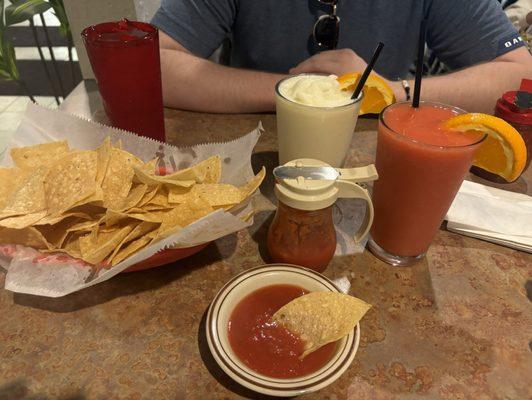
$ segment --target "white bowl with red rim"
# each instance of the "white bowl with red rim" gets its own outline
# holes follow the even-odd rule
[[[241,385],[256,392],[272,396],[291,397],[317,391],[329,385],[337,379],[345,372],[352,362],[358,349],[360,338],[360,323],[349,334],[338,342],[331,358],[323,367],[310,374],[295,378],[285,379],[269,377],[253,370],[243,363],[234,352],[229,342],[228,333],[228,324],[231,314],[239,302],[245,297],[260,288],[272,285],[287,284],[299,286],[310,292],[315,291],[321,291],[342,292],[332,281],[315,271],[297,266],[285,264],[270,264],[249,269],[234,277],[222,287],[213,300],[208,310],[206,322],[206,335],[209,348],[216,362],[224,372]]]

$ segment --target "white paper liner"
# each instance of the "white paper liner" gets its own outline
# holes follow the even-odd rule
[[[222,182],[237,185],[243,184],[253,176],[251,164],[251,153],[261,134],[261,126],[244,136],[231,142],[202,144],[187,148],[179,148],[165,144],[118,129],[99,124],[56,110],[52,110],[30,103],[17,131],[13,136],[8,148],[32,145],[51,141],[68,140],[70,147],[76,149],[94,149],[109,135],[113,141],[121,140],[122,148],[134,154],[145,162],[161,155],[166,167],[184,168],[214,155],[220,155],[222,162]],[[169,247],[186,248],[209,242],[252,225],[254,219],[242,220],[253,212],[250,202],[231,212],[218,210],[193,223],[175,234],[142,250],[110,269],[102,269],[97,272],[91,267],[72,259],[53,255],[44,257],[34,250],[18,246],[0,249],[10,254],[7,258],[5,254],[0,255],[0,263],[7,271],[5,282],[6,289],[16,292],[52,297],[60,297],[104,281],[160,251]],[[12,161],[7,150],[0,166],[12,166]]]

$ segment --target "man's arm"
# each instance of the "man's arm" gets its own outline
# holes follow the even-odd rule
[[[421,99],[439,102],[456,106],[471,112],[493,112],[496,101],[504,92],[517,89],[522,78],[532,78],[532,57],[525,47],[520,47],[493,60],[444,75],[424,78],[422,86]],[[308,59],[289,71],[290,73],[319,72],[340,75],[352,71],[362,71],[367,64],[352,51],[347,49],[323,52]],[[405,100],[405,94],[400,82],[394,81],[388,81],[396,96],[397,100]],[[410,80],[410,85],[413,91],[414,82]]]
[[[219,65],[208,60],[195,56],[177,42],[160,30],[160,46],[163,94],[164,104],[169,107],[198,111],[220,113],[239,113],[269,111],[275,110],[274,89],[275,85],[284,75],[255,71],[238,69]]]
[[[532,56],[525,47],[520,47],[491,61],[466,68],[445,75],[430,77],[423,79],[421,95],[421,99],[439,102],[456,106],[471,112],[478,112],[493,113],[497,99],[505,92],[518,89],[522,78],[532,79]],[[404,99],[404,92],[399,82],[393,82],[392,87],[398,99]],[[410,85],[413,89],[414,82],[410,80]]]

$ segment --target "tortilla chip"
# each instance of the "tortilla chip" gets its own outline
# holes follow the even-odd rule
[[[18,229],[4,228],[0,227],[0,244],[16,244],[34,248],[38,250],[43,250],[49,248],[49,244],[42,234],[34,227],[27,227],[23,229]]]
[[[150,186],[166,185],[172,187],[189,187],[197,183],[193,180],[170,180],[165,176],[161,176],[153,174],[146,173],[143,169],[138,167],[134,167],[135,176],[136,182],[143,183]]]
[[[162,206],[167,208],[172,207],[169,202],[168,199],[168,190],[164,187],[162,187],[155,195],[146,205],[155,205]]]
[[[171,174],[165,175],[166,179],[174,181],[192,180],[198,183],[218,183],[221,176],[221,161],[220,157],[216,155],[198,163],[195,165],[185,169],[177,171]]]
[[[339,340],[350,333],[371,306],[360,299],[342,293],[326,292],[312,292],[295,299],[282,307],[273,315],[272,320],[298,335],[305,343],[304,351],[300,358],[302,358],[326,344]]]
[[[71,213],[73,209],[77,209],[78,207],[91,204],[92,205],[98,206],[103,208],[103,201],[104,195],[102,190],[100,187],[96,186],[95,190],[92,194],[87,197],[81,199],[74,204],[69,208],[69,209]]]
[[[98,186],[101,186],[104,179],[106,175],[109,162],[111,155],[112,147],[111,142],[109,137],[106,137],[100,146],[96,149],[97,157],[97,168],[96,181]]]
[[[264,167],[262,167],[261,171],[253,178],[247,183],[239,188],[243,196],[243,200],[248,198],[249,197],[259,188],[265,177],[266,173],[266,171]]]
[[[232,185],[219,183],[217,184],[210,184],[196,185],[192,190],[204,199],[213,207],[232,205],[240,203],[243,199],[244,195],[240,189]]]
[[[160,185],[153,187],[149,187],[139,203],[136,205],[141,208],[146,204],[153,199],[162,186]]]
[[[97,152],[88,150],[72,152],[55,163],[50,169],[44,182],[46,204],[51,215],[56,215],[69,209],[81,200],[86,199],[96,192]]]
[[[121,262],[143,248],[149,244],[151,238],[147,236],[143,236],[127,245],[127,246],[119,251],[113,258],[110,265],[114,266]]]
[[[126,198],[122,202],[117,205],[116,211],[126,211],[131,208],[135,207],[141,202],[145,195],[148,188],[144,183],[139,185],[135,185],[130,191]]]
[[[60,159],[69,153],[69,147],[67,141],[56,141],[58,142],[53,142],[18,148],[11,149],[10,153],[15,165],[21,168],[35,169],[43,165],[48,165]]]
[[[45,238],[50,241],[50,250],[46,252],[53,253],[57,252],[67,254],[74,258],[81,259],[81,252],[79,244],[79,238],[97,229],[99,222],[90,220],[82,220],[74,218],[61,221],[56,226],[48,225],[38,226],[38,228]]]
[[[89,263],[93,264],[97,264],[104,260],[123,239],[130,233],[133,228],[132,226],[123,226],[125,227],[108,230],[100,230],[100,231],[95,241],[93,237],[92,233],[79,238],[79,245],[81,252],[81,256],[80,258]]]
[[[79,221],[75,224],[67,229],[68,232],[78,232],[89,231],[93,231],[100,222],[101,221],[95,220],[89,220],[87,221]]]
[[[41,211],[39,212],[11,217],[0,220],[0,226],[3,227],[17,229],[22,229],[34,225],[45,217],[47,213],[46,211]]]
[[[144,212],[169,211],[175,207],[175,205],[168,207],[163,206],[154,204],[150,204],[143,206],[142,209]]]
[[[40,220],[36,223],[33,225],[52,225],[57,224],[63,220],[69,218],[71,218],[76,217],[76,218],[85,220],[89,220],[93,217],[92,216],[88,214],[80,212],[71,212],[63,214],[56,216],[49,216],[51,215],[46,216]]]
[[[101,186],[102,186],[104,207],[115,209],[119,207],[128,195],[132,185],[132,181],[134,174],[133,167],[141,167],[143,164],[139,159],[130,153],[116,148],[111,148],[111,154],[106,173]]]
[[[159,158],[154,158],[148,162],[144,163],[142,167],[140,168],[148,174],[156,174],[156,168]]]
[[[193,187],[198,185],[195,185],[192,187],[185,188],[181,187],[173,187],[169,189],[168,198],[169,203],[178,204],[180,204],[186,202],[187,198]]]
[[[74,258],[81,259],[81,252],[79,244],[79,238],[84,234],[80,232],[79,233],[70,233],[63,243],[62,248],[58,249],[53,249],[46,252],[53,253],[64,253]]]
[[[41,167],[26,177],[24,181],[13,193],[6,202],[4,208],[0,214],[0,218],[17,215],[29,214],[41,211],[46,208],[45,189],[44,183],[48,172],[48,168]]]
[[[109,227],[120,223],[124,223],[128,219],[134,219],[140,221],[144,221],[157,223],[161,223],[164,218],[165,213],[157,212],[146,212],[142,209],[132,208],[126,212],[122,212],[116,211],[109,209],[106,212],[104,220],[105,221],[105,225]]]
[[[246,184],[238,188],[230,184],[216,183],[197,184],[190,188],[173,187],[169,189],[168,199],[169,203],[176,204],[186,203],[191,195],[196,196],[198,195],[207,201],[211,206],[216,208],[223,207],[230,207],[242,202],[256,191],[264,179],[266,171],[263,167],[260,172]]]
[[[115,257],[123,247],[124,247],[130,242],[139,238],[144,237],[150,232],[158,228],[159,224],[155,223],[147,222],[139,222],[134,228],[123,240],[114,250],[108,260],[112,265],[116,265],[113,261]],[[141,248],[139,247],[137,250]]]
[[[31,171],[27,170],[23,170],[19,168],[0,168],[0,211],[5,207],[7,201],[20,186],[27,176]]]
[[[55,224],[46,224],[40,225],[36,227],[51,245],[50,248],[55,249],[61,248],[65,240],[71,231],[77,227],[81,224],[91,223],[95,224],[95,222],[81,219],[75,214],[69,216],[59,221],[53,223]],[[41,220],[39,223],[43,222]]]
[[[69,247],[70,250],[75,247],[76,251],[76,258],[80,257],[81,253],[78,245],[73,242],[77,241],[82,236],[88,233],[95,231],[99,223],[98,221],[85,221],[73,218],[72,223],[65,221],[61,221],[59,226],[40,226],[37,228],[50,243],[52,249],[61,250],[61,248]]]
[[[82,213],[90,215],[94,220],[100,219],[104,215],[105,211],[102,204],[98,202],[94,202],[92,203],[86,203],[73,207],[69,209],[68,213]]]
[[[161,225],[158,231],[157,239],[167,236],[179,228],[184,227],[198,220],[214,211],[207,201],[198,196],[190,196],[187,202],[179,205],[170,211],[164,214]]]

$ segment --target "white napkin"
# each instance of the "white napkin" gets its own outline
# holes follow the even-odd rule
[[[446,216],[447,228],[452,231],[520,250],[532,253],[532,197],[524,194],[509,192],[468,181],[464,181]]]

